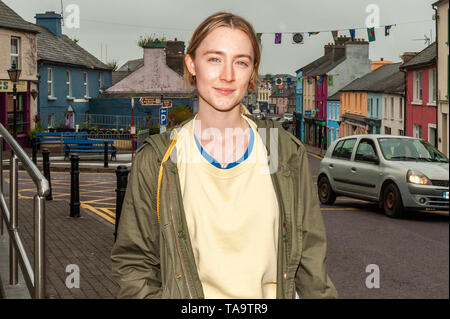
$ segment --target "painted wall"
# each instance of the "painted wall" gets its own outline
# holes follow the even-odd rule
[[[422,128],[422,139],[428,140],[428,130],[429,124],[436,125],[436,116],[437,108],[435,104],[429,104],[429,70],[436,66],[413,69],[408,69],[406,73],[406,90],[407,94],[406,99],[406,136],[414,136],[414,125],[420,125]],[[413,90],[414,74],[415,71],[422,72],[422,101],[414,100]]]
[[[76,116],[83,116],[89,108],[89,100],[95,98],[99,95],[100,85],[99,78],[101,72],[102,87],[109,87],[112,83],[112,73],[109,71],[86,69],[62,66],[43,63],[39,63],[39,76],[40,74],[38,105],[40,117],[44,128],[47,128],[49,124],[49,115],[53,114],[55,127],[65,123],[65,112],[70,105],[74,110]],[[53,97],[48,97],[48,68],[53,68],[53,78],[52,82],[53,88]],[[70,71],[71,93],[69,97],[66,83],[66,70]],[[84,72],[88,73],[88,96],[84,97]]]
[[[437,66],[438,72],[437,76],[438,88],[438,108],[437,112],[438,120],[438,148],[448,157],[450,153],[449,150],[449,84],[449,39],[449,1],[445,1],[440,3],[437,9],[437,15],[440,18],[436,20],[437,38],[438,54]]]
[[[379,134],[383,133],[382,130],[382,112],[383,108],[382,101],[382,93],[377,93],[367,92],[367,115],[368,123],[373,123],[373,125],[368,124],[368,132],[375,134]]]
[[[340,119],[340,101],[328,101],[327,104],[327,120],[328,136],[327,143],[328,141],[328,146],[335,140],[340,137],[340,127],[339,123]]]
[[[404,97],[400,95],[392,94],[383,94],[382,97],[383,104],[382,127],[382,134],[386,134],[386,128],[390,128],[391,132],[391,135],[404,135]]]

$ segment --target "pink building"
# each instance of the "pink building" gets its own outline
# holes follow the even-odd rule
[[[406,135],[420,138],[429,142],[436,147],[437,133],[437,117],[436,90],[437,86],[436,69],[436,43],[433,43],[403,64],[401,68],[406,74],[406,83],[405,87],[406,95],[406,115],[405,117]]]

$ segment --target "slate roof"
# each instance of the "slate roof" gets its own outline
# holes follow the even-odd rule
[[[128,61],[117,70],[117,71],[121,72],[122,71],[131,71],[131,72],[136,70],[142,66],[144,65],[144,59],[142,58],[139,59],[131,60]]]
[[[33,24],[28,22],[21,17],[14,11],[0,0],[0,27],[9,29],[22,31],[34,33],[38,33],[39,29]]]
[[[374,92],[397,93],[402,93],[404,90],[404,73],[400,71],[401,63],[393,63],[384,65],[369,73],[361,77],[356,79],[340,90],[341,91],[359,91]]]
[[[326,99],[329,101],[340,101],[340,95],[339,91],[337,92],[331,96]]]
[[[36,25],[40,32],[37,37],[37,48],[39,60],[60,64],[76,66],[86,68],[106,70],[110,71],[112,68],[103,63],[67,36],[63,34],[60,38],[56,36],[46,28],[42,26]]]
[[[324,55],[305,66],[296,71],[298,74],[298,71],[303,71],[303,76],[313,76],[325,74],[334,68],[339,64],[345,60],[345,48],[335,48],[334,53],[330,52]]]
[[[402,69],[406,69],[414,67],[425,66],[427,65],[436,63],[436,42],[434,42],[431,44],[412,58],[401,67]]]

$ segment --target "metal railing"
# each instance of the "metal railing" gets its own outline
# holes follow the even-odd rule
[[[49,184],[47,180],[16,141],[2,124],[0,124],[0,213],[1,232],[3,235],[3,220],[5,221],[9,235],[10,243],[10,262],[9,266],[10,276],[10,285],[18,285],[18,263],[20,265],[26,284],[32,298],[39,299],[45,298],[46,259],[45,250],[45,197],[49,192]],[[35,184],[37,191],[33,199],[34,225],[34,270],[32,267],[25,250],[22,240],[18,231],[18,168],[19,160]],[[6,203],[3,185],[3,146],[5,140],[11,149],[9,178],[10,176],[9,209]]]

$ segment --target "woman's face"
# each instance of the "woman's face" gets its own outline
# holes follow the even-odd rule
[[[200,99],[216,109],[222,111],[228,111],[241,102],[248,88],[249,83],[254,67],[254,54],[252,45],[250,39],[243,31],[226,27],[219,27],[210,33],[201,43],[195,52],[195,60],[187,54],[185,60],[188,69],[191,74],[196,76],[196,85]]]

